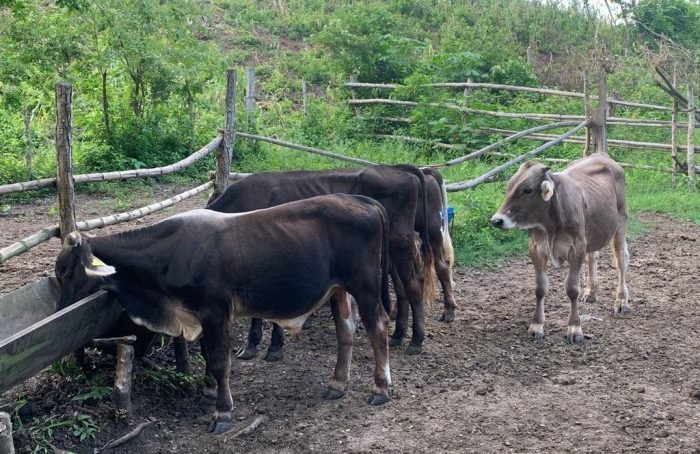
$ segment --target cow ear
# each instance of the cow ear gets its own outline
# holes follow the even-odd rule
[[[90,254],[89,259],[89,264],[83,263],[87,277],[106,277],[112,275],[116,273],[116,269],[114,267],[107,265],[98,258]]]
[[[548,179],[545,179],[541,184],[541,191],[542,197],[544,201],[549,201],[552,197],[554,194],[554,182]]]

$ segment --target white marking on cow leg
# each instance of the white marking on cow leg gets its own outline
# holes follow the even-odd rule
[[[328,398],[334,398],[340,397],[339,392],[344,394],[345,386],[348,380],[351,364],[354,339],[356,327],[353,315],[352,304],[346,291],[339,289],[331,296],[331,308],[335,323],[338,346],[338,351],[336,364],[334,372],[334,376],[329,386]]]
[[[617,272],[617,278],[616,299],[614,305],[614,314],[624,315],[629,312],[628,291],[626,283],[626,273],[629,263],[629,254],[626,242],[626,227],[622,227],[614,234],[612,245],[614,262]]]
[[[534,337],[539,338],[544,337],[544,324],[542,323],[532,323],[529,325],[528,332]]]
[[[538,249],[538,244],[531,239],[530,251],[530,255],[535,271],[535,280],[536,286],[535,290],[536,300],[536,305],[528,332],[537,339],[544,338],[544,324],[545,320],[544,305],[545,296],[548,289],[548,280],[546,270],[547,258],[548,254]]]
[[[596,301],[597,279],[598,251],[587,254],[588,276],[587,275],[586,285],[582,299],[583,302],[589,303],[593,303]]]

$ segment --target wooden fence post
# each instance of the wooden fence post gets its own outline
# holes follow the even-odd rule
[[[584,114],[585,118],[588,123],[585,129],[585,140],[583,154],[584,157],[591,154],[591,141],[593,130],[590,101],[589,87],[588,72],[584,69],[583,78],[584,108]]]
[[[302,103],[304,117],[308,115],[308,98],[307,85],[305,79],[302,79],[301,83],[302,87]]]
[[[694,192],[697,188],[696,185],[695,152],[694,138],[695,130],[695,111],[694,88],[691,80],[689,80],[687,92],[688,106],[688,123],[687,146],[687,159],[689,183],[689,189]]]
[[[672,107],[671,132],[671,143],[672,147],[671,151],[672,167],[672,187],[676,188],[678,183],[677,180],[677,175],[679,168],[677,154],[678,156],[678,114],[679,108],[678,101],[674,96],[673,98]],[[673,76],[673,89],[677,91],[678,89],[678,72],[677,63],[674,63]]]
[[[217,163],[215,177],[215,194],[221,194],[227,187],[231,165],[233,144],[235,140],[236,127],[235,108],[235,98],[236,74],[234,70],[230,69],[226,73],[227,77],[225,110],[225,126],[223,139],[217,150]]]
[[[59,82],[56,87],[56,118],[55,141],[57,168],[57,186],[60,221],[60,236],[63,241],[68,234],[76,229],[74,202],[74,184],[72,170],[72,140],[71,136],[72,120],[72,85],[67,82]]]
[[[357,96],[357,92],[355,88],[354,87],[350,87],[350,89],[351,99],[354,100],[358,99]],[[354,111],[356,116],[360,116],[361,114],[361,109],[359,106],[355,106]],[[357,78],[355,74],[350,75],[350,81],[351,83],[355,83],[357,82]]]
[[[597,142],[596,151],[606,153],[608,152],[607,139],[607,115],[608,109],[607,104],[607,85],[604,72],[602,70],[599,79],[599,91],[598,96],[599,100],[598,107],[598,120],[599,122],[597,134]]]
[[[248,127],[252,130],[255,123],[255,105],[256,101],[255,96],[256,87],[255,80],[255,69],[252,67],[248,67],[246,70],[246,78],[247,82],[246,89],[246,97],[245,101]]]
[[[117,344],[117,362],[115,372],[115,378],[113,396],[116,411],[118,417],[130,417],[132,410],[131,394],[132,386],[132,379],[134,352],[134,346],[123,344]]]

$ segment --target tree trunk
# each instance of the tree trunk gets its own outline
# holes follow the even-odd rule
[[[26,165],[26,172],[27,180],[31,180],[33,173],[32,168],[32,164],[34,152],[32,137],[31,124],[31,120],[33,115],[30,111],[29,106],[25,104],[24,109],[24,134],[26,149],[25,161]]]
[[[104,124],[107,137],[110,142],[112,138],[112,136],[109,115],[109,102],[107,90],[107,81],[108,75],[107,71],[103,69],[101,72],[102,80],[102,104]]]

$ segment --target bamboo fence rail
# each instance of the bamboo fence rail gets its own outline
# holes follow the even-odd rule
[[[87,231],[137,219],[148,215],[172,206],[182,201],[213,187],[213,181],[208,182],[183,192],[165,200],[130,211],[92,219],[84,221],[80,221],[75,224],[78,231]],[[56,225],[44,229],[12,244],[0,250],[0,264],[11,258],[21,254],[42,243],[52,238],[59,236],[59,227]]]
[[[141,178],[166,175],[183,169],[193,164],[206,156],[218,147],[223,137],[219,135],[199,150],[181,161],[162,167],[146,169],[139,169],[120,171],[74,175],[73,180],[75,184],[94,182],[121,180],[132,178]],[[0,194],[6,194],[23,191],[51,187],[55,187],[56,183],[56,177],[38,180],[8,184],[0,186]]]
[[[505,163],[495,167],[489,171],[478,177],[470,180],[447,185],[447,192],[453,192],[472,188],[482,183],[506,169],[536,155],[556,145],[586,126],[587,122],[583,121],[575,127],[554,139],[530,151],[510,160]]]
[[[661,151],[668,151],[672,150],[672,145],[663,143],[642,142],[630,141],[615,139],[608,139],[607,141],[609,145],[615,147],[641,149],[647,149]],[[547,141],[557,136],[546,134],[535,134],[529,134],[524,138],[541,141]],[[516,132],[511,130],[496,128],[481,128],[482,131],[486,132],[490,132],[502,135],[512,134]],[[581,136],[572,136],[565,140],[565,142],[570,143],[585,144],[585,137]]]
[[[584,93],[533,87],[527,87],[488,83],[466,82],[460,82],[456,83],[436,83],[420,85],[418,87],[471,89],[475,88],[525,92],[543,94],[563,96],[569,97],[584,98]],[[671,107],[620,100],[612,98],[607,98],[608,103],[624,106],[641,108],[664,111],[672,111]],[[370,83],[348,82],[344,87],[351,88],[396,89],[403,86],[395,84],[382,84]],[[598,99],[598,96],[591,96],[591,99]]]

